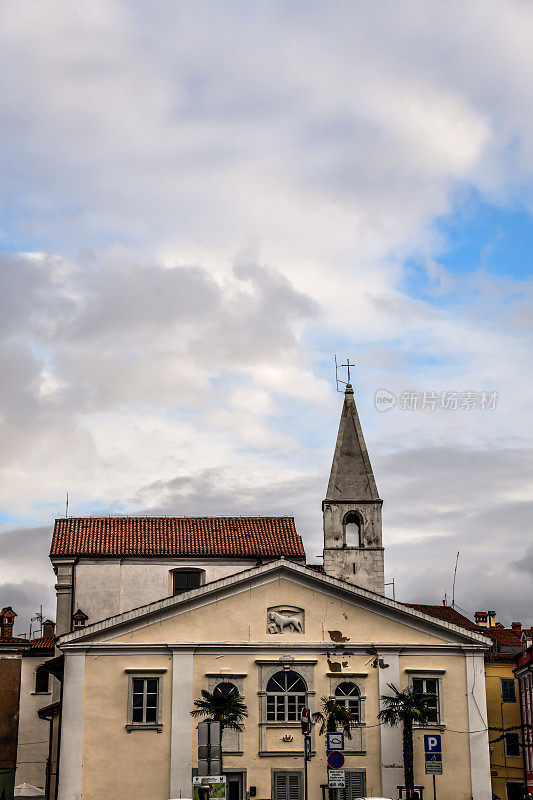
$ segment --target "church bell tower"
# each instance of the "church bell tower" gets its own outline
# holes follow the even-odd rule
[[[384,595],[384,550],[382,544],[382,501],[379,497],[356,407],[352,385],[348,382],[346,386],[344,402],[326,497],[322,504],[324,533],[324,570],[327,575],[344,580],[365,589]]]

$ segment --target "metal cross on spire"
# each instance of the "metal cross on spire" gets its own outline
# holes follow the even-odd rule
[[[336,381],[337,391],[342,392],[342,390],[339,390],[339,383],[346,385],[351,385],[350,367],[354,367],[356,363],[351,363],[348,357],[345,364],[338,364],[337,359],[335,354]],[[347,368],[347,381],[342,381],[344,380],[339,379],[338,374],[338,368]]]

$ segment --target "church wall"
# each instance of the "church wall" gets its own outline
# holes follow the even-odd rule
[[[155,654],[87,654],[84,693],[82,793],[84,800],[111,796],[116,800],[167,799],[174,796],[170,791],[172,721],[173,658],[167,649]],[[177,758],[187,759],[192,749],[192,768],[197,766],[197,722],[188,716],[193,700],[200,697],[201,689],[208,688],[217,674],[224,681],[240,676],[244,698],[249,712],[242,738],[242,754],[224,755],[224,770],[245,770],[247,787],[255,786],[258,798],[270,798],[272,769],[302,769],[302,737],[299,724],[267,726],[266,737],[261,745],[261,691],[260,662],[270,661],[276,670],[282,667],[279,651],[271,654],[263,648],[225,653],[222,646],[217,650],[195,652],[192,659],[193,681],[192,695],[185,697],[180,720],[181,739],[174,742]],[[440,800],[467,800],[471,797],[468,735],[454,732],[467,731],[465,660],[461,654],[437,655],[415,653],[400,655],[400,687],[406,687],[412,669],[418,674],[438,674],[442,679],[445,729],[427,728],[415,732],[415,780],[430,789],[431,779],[424,775],[423,734],[436,730],[442,734],[445,773],[438,788]],[[348,680],[357,679],[365,689],[365,754],[346,754],[346,769],[365,769],[368,794],[380,795],[382,791],[382,762],[388,770],[392,765],[388,753],[381,750],[381,730],[378,724],[380,667],[374,664],[368,653],[349,654],[342,675]],[[151,730],[126,732],[128,669],[166,669],[162,676],[162,733]],[[282,656],[294,658],[289,668],[306,675],[314,693],[310,697],[311,711],[320,706],[320,697],[331,695],[332,661],[320,646],[303,651],[288,642]],[[324,739],[315,727],[313,733],[313,757],[309,767],[310,800],[320,800],[319,785],[325,781],[326,771]],[[178,670],[176,687],[187,686],[187,676]],[[183,796],[190,796],[188,782],[179,786]],[[292,741],[284,742],[283,736],[292,736]],[[401,738],[400,728],[392,730]]]
[[[351,642],[380,642],[441,643],[442,639],[423,630],[418,630],[408,624],[401,624],[385,616],[316,590],[312,590],[296,582],[285,579],[275,579],[249,590],[244,589],[220,600],[206,599],[210,612],[206,614],[203,606],[172,613],[172,617],[153,624],[145,623],[142,628],[113,638],[113,641],[141,642],[182,641],[226,642],[245,641],[269,641],[276,645],[280,642],[280,635],[267,633],[267,608],[284,604],[305,610],[305,634],[285,631],[282,641],[299,643],[303,640],[333,642],[337,634]]]
[[[205,570],[204,583],[219,579],[256,565],[257,560],[231,559],[154,559],[116,558],[114,559],[82,559],[75,567],[75,581],[73,609],[81,608],[89,617],[88,624],[161,599],[172,595],[172,569],[192,567]]]
[[[172,680],[172,657],[168,652],[159,655],[109,656],[85,656],[86,667],[83,706],[83,762],[81,787],[84,800],[98,800],[109,797],[115,800],[134,800],[144,798],[152,800],[166,800],[169,796]],[[167,669],[162,676],[162,733],[152,729],[127,732],[128,690],[129,676],[125,668],[146,669]]]

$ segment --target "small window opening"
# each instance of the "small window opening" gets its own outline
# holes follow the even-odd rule
[[[345,518],[345,543],[346,547],[361,547],[361,524],[359,516],[351,511]]]
[[[35,693],[49,693],[49,674],[42,666],[38,666],[35,672]]]
[[[197,588],[201,585],[201,581],[202,571],[198,570],[178,570],[173,573],[173,594],[176,595]]]

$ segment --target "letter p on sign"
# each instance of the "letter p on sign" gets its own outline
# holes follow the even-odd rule
[[[426,753],[430,753],[441,752],[441,735],[424,735],[424,748]]]

